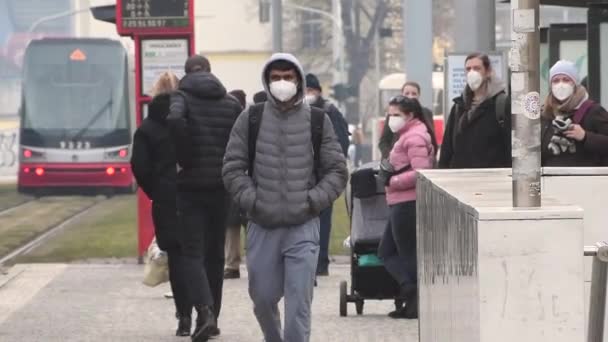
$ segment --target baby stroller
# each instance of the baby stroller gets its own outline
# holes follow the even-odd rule
[[[347,316],[347,303],[355,303],[357,315],[362,315],[365,299],[383,300],[394,299],[396,308],[402,307],[403,301],[399,296],[399,285],[386,270],[377,255],[379,245],[385,229],[389,214],[383,185],[378,183],[376,178],[379,162],[372,162],[361,166],[352,173],[350,185],[346,195],[348,212],[351,219],[350,251],[351,276],[350,293],[347,292],[347,281],[341,281],[340,286],[340,316]]]

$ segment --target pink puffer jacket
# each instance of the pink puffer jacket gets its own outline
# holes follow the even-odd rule
[[[417,119],[413,119],[406,124],[399,132],[400,137],[393,147],[388,158],[396,171],[408,165],[412,167],[407,171],[392,177],[386,190],[387,202],[389,205],[416,200],[416,170],[432,168],[434,159],[434,148],[433,148],[430,135],[424,123]]]

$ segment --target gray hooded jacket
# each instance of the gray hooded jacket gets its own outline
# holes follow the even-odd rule
[[[305,77],[301,65],[294,56],[287,54],[274,54],[266,64],[262,73],[262,80],[266,92],[270,95],[268,82],[265,78],[266,70],[273,61],[286,60],[295,65],[302,83],[298,85],[297,102],[290,108],[280,110],[275,98],[271,95],[265,104],[256,146],[253,179],[247,173],[249,166],[248,137],[249,131],[249,111],[245,111],[240,115],[232,130],[224,159],[223,172],[224,184],[236,203],[247,212],[252,221],[265,228],[289,227],[302,224],[319,215],[320,211],[330,206],[339,196],[346,186],[348,175],[345,159],[336,137],[329,117],[325,117],[322,143],[320,151],[320,179],[316,181],[313,166],[313,151],[310,126],[311,122],[311,111],[309,105],[304,102]]]

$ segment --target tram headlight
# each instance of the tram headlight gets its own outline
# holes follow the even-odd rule
[[[120,148],[122,149],[106,152],[106,157],[110,159],[125,159],[128,157],[129,153],[129,152],[128,148]]]
[[[44,156],[44,153],[25,148],[22,148],[22,152],[21,155],[22,155],[24,159],[41,158]]]

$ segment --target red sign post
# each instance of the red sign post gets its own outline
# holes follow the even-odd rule
[[[150,101],[149,91],[160,74],[166,71],[171,71],[180,77],[183,73],[183,68],[186,58],[194,52],[194,0],[117,0],[116,9],[116,24],[118,33],[122,36],[131,36],[135,43],[135,74],[136,120],[138,127],[147,114],[147,105]],[[151,203],[145,194],[139,189],[138,194],[138,254],[140,261],[154,235],[154,231],[151,216]]]

